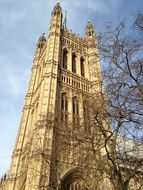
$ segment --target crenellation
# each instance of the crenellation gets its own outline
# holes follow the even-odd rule
[[[77,45],[79,46],[80,44],[80,48],[82,45],[83,47],[87,47],[87,43],[85,38],[84,37],[80,37],[79,34],[73,33],[72,30],[65,29],[67,30],[63,29],[63,38],[64,36],[63,42],[65,38],[66,41],[67,39],[67,42],[70,46],[71,41],[73,44],[73,42]],[[68,42],[69,39],[70,42]]]

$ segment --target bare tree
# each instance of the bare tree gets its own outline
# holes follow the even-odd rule
[[[139,29],[143,30],[143,14],[141,13],[139,13],[136,18],[135,23]]]
[[[137,40],[126,34],[126,30],[124,23],[120,23],[120,25],[114,29],[110,26],[108,26],[104,34],[99,36],[99,49],[103,64],[103,81],[105,88],[105,96],[101,94],[106,102],[106,114],[100,114],[98,119],[98,114],[103,112],[102,109],[102,103],[98,108],[96,103],[95,119],[98,124],[97,125],[102,135],[102,139],[104,142],[104,147],[106,153],[104,159],[106,168],[102,167],[103,170],[107,175],[111,183],[116,190],[122,189],[127,190],[129,187],[129,183],[134,179],[140,181],[140,178],[142,178],[143,160],[142,144],[143,124],[143,61],[142,57],[143,49],[142,43]],[[105,128],[100,119],[109,121],[110,131]]]
[[[143,135],[143,69],[143,48],[142,43],[125,32],[127,29],[123,23],[120,23],[115,29],[108,25],[104,33],[98,37],[100,56],[103,66],[103,80],[99,82],[104,86],[104,91],[102,87],[100,93],[99,90],[91,100],[91,103],[88,102],[88,109],[91,110],[89,117],[88,126],[90,132],[88,133],[83,130],[72,133],[72,140],[75,144],[75,146],[81,146],[86,155],[81,157],[81,167],[83,168],[83,172],[92,174],[85,178],[86,184],[92,179],[93,184],[89,184],[90,189],[104,189],[104,184],[110,183],[112,189],[119,190],[138,189],[138,190],[142,189],[143,175]],[[80,127],[84,130],[84,125]]]
[[[36,126],[23,151],[23,163],[26,165],[22,165],[20,175],[24,175],[29,169],[31,177],[37,179],[40,175],[40,183],[36,184],[41,188],[46,189],[56,189],[58,174],[57,170],[60,170],[59,164],[79,166],[82,174],[82,184],[89,189],[96,189],[100,190],[105,189],[108,182],[113,190],[127,190],[133,185],[132,189],[142,190],[143,174],[143,117],[143,46],[137,39],[133,39],[130,35],[125,32],[127,30],[124,23],[120,23],[115,29],[108,25],[105,31],[105,33],[98,36],[98,47],[102,64],[103,75],[103,79],[97,82],[101,84],[101,91],[98,90],[94,97],[88,97],[88,104],[87,102],[88,113],[83,121],[79,122],[78,126],[73,130],[72,126],[73,124],[68,121],[68,126],[64,126],[61,120],[54,118],[54,121],[51,121],[48,116],[40,120]],[[52,142],[49,146],[49,137],[48,135],[50,130],[53,130]],[[43,163],[41,167],[35,167],[39,164],[34,165],[40,160]],[[139,23],[142,28],[142,20],[138,19],[137,23]],[[50,185],[47,179],[50,175]],[[59,112],[55,117],[60,118]],[[26,160],[31,160],[31,162],[27,164]],[[45,135],[45,138],[43,142],[43,135]],[[50,167],[50,171],[45,169]],[[102,87],[104,84],[104,90]],[[43,172],[41,176],[41,171]]]
[[[103,65],[103,80],[99,81],[102,87],[104,83],[104,91],[101,86],[101,91],[96,93],[94,97],[89,98],[88,105],[88,115],[75,130],[72,130],[72,123],[68,123],[68,127],[64,126],[60,120],[50,126],[54,127],[53,154],[52,152],[53,157],[49,157],[48,148],[41,143],[35,143],[35,155],[40,155],[43,160],[43,166],[50,165],[51,171],[50,185],[45,183],[46,179],[49,175],[47,171],[43,169],[44,172],[41,179],[40,187],[47,188],[49,187],[53,189],[57,187],[56,179],[58,178],[57,173],[57,169],[60,164],[72,164],[81,168],[83,183],[90,189],[105,189],[107,183],[110,183],[112,190],[127,190],[133,185],[132,189],[142,189],[143,171],[143,153],[142,149],[143,129],[143,61],[142,57],[143,53],[143,46],[139,41],[126,34],[126,29],[124,23],[120,23],[119,26],[113,29],[111,26],[107,26],[105,33],[98,37],[98,46],[99,48],[101,61]],[[40,141],[41,137],[34,136]],[[38,135],[40,134],[38,130]]]

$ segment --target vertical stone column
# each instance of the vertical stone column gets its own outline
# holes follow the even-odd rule
[[[31,71],[31,76],[28,89],[27,94],[25,98],[25,104],[23,110],[18,132],[15,145],[11,162],[9,171],[8,172],[8,185],[7,190],[19,190],[20,188],[21,180],[22,176],[20,176],[20,175],[22,168],[21,155],[25,148],[25,146],[28,140],[28,136],[29,130],[31,126],[29,125],[31,120],[31,105],[35,88],[35,84],[37,73],[38,65],[40,57],[40,56],[36,51],[35,56],[33,62],[32,73]]]
[[[89,79],[92,83],[92,94],[99,93],[100,93],[102,89],[101,82],[101,71],[98,58],[98,54],[95,35],[94,29],[90,21],[88,21],[86,28],[86,38],[88,46],[88,55],[89,75]]]
[[[44,78],[39,89],[39,94],[40,108],[37,109],[41,111],[38,113],[47,117],[47,113],[52,112],[54,116],[54,114],[56,105],[57,83],[58,68],[60,51],[60,44],[62,21],[62,14],[60,4],[59,6],[59,2],[54,8],[51,19],[51,24],[49,33],[48,42],[46,42],[45,37],[41,37],[38,42],[33,65],[32,70],[31,77],[23,111],[22,118],[20,125],[12,160],[10,169],[8,174],[9,178],[9,185],[7,190],[20,190],[22,186],[21,185],[25,183],[25,190],[35,190],[39,189],[40,181],[42,170],[43,159],[39,154],[37,157],[38,151],[37,146],[41,152],[42,151],[46,140],[46,135],[49,134],[49,139],[48,137],[49,144],[48,151],[48,155],[52,154],[53,129],[49,127],[47,123],[42,123],[38,124],[37,113],[34,119],[37,124],[36,129],[38,133],[38,137],[41,136],[40,143],[35,140],[37,137],[34,131],[31,132],[33,137],[32,136],[32,141],[26,137],[28,137],[29,128],[31,124],[31,111],[32,107],[31,106],[34,101],[36,104],[38,93],[37,95],[35,91],[37,87],[40,75],[38,69],[40,62],[42,65],[42,58],[45,62]],[[27,169],[23,178],[22,173],[22,168],[25,166],[22,159],[26,156],[24,155],[28,155],[28,161],[27,159],[28,164]],[[43,43],[47,43],[47,47],[43,53],[44,49]],[[30,170],[30,164],[33,164],[33,170]],[[47,171],[50,171],[50,164],[47,168]],[[29,141],[30,142],[30,146],[26,143]],[[41,58],[45,53],[45,57]],[[44,119],[47,120],[47,118]]]

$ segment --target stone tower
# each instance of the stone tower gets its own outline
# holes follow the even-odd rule
[[[34,190],[57,189],[67,190],[74,189],[78,190],[87,188],[86,184],[82,182],[81,159],[83,155],[81,152],[81,148],[74,146],[73,134],[76,134],[80,131],[87,133],[90,133],[87,106],[88,100],[98,94],[100,90],[100,68],[97,55],[96,40],[94,29],[90,21],[87,22],[85,36],[81,37],[70,30],[67,29],[62,20],[62,10],[60,5],[58,2],[54,7],[51,16],[51,20],[47,39],[44,34],[40,37],[36,45],[36,47],[28,90],[25,99],[25,104],[23,109],[22,116],[10,167],[5,182],[5,190]]]

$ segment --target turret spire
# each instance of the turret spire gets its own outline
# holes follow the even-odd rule
[[[93,26],[90,20],[88,20],[86,27],[86,37],[95,37],[95,34]]]
[[[62,13],[62,9],[60,5],[60,4],[59,0],[56,5],[54,7],[52,13],[52,15],[56,15],[57,13],[57,15],[61,13]]]
[[[65,11],[64,23],[63,23],[65,30],[67,27],[67,11]]]
[[[39,39],[37,43],[37,48],[41,48],[45,45],[46,41],[45,33],[43,33],[39,38]]]

